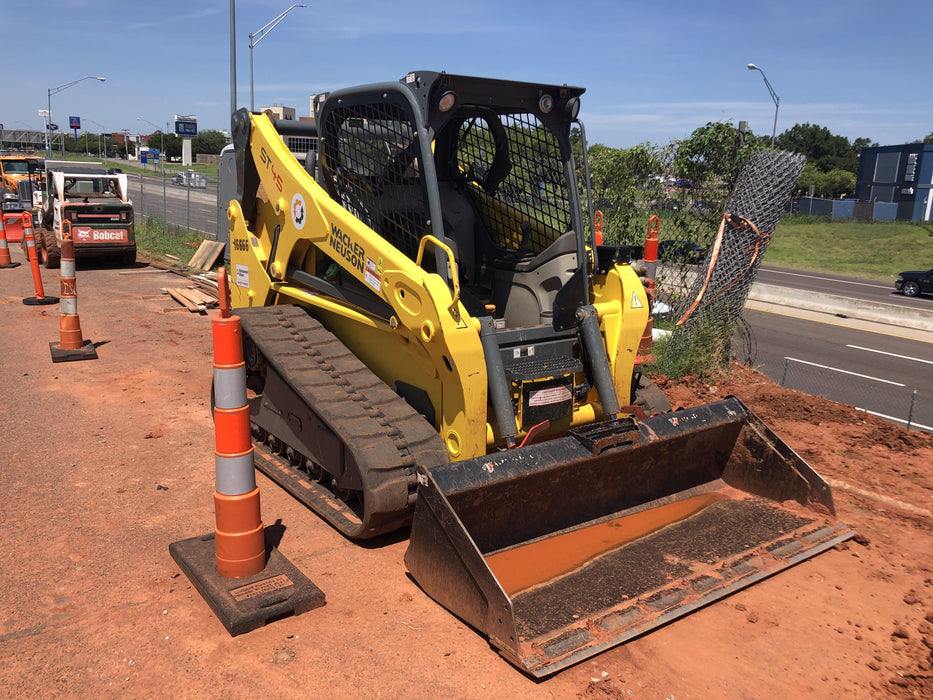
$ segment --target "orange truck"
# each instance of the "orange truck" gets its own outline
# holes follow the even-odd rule
[[[22,222],[22,212],[31,211],[34,215],[38,214],[42,201],[42,171],[44,167],[43,159],[22,155],[0,155],[0,214],[3,218],[6,236],[9,242],[18,242],[22,240],[23,231]]]

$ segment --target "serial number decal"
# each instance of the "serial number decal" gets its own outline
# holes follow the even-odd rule
[[[365,258],[364,249],[347,234],[343,232],[336,225],[332,223],[332,229],[330,239],[330,246],[354,268],[358,270],[360,273],[364,273]]]
[[[364,277],[366,283],[377,292],[381,292],[382,278],[381,271],[374,260],[368,257],[366,259],[366,267]]]
[[[291,580],[286,574],[281,574],[274,577],[229,590],[230,595],[238,602],[250,599],[263,594],[276,591],[294,585]]]
[[[556,386],[545,389],[537,390],[532,390],[529,395],[528,406],[541,406],[572,401],[572,395],[567,386]]]
[[[283,182],[280,174],[276,173],[274,165],[271,158],[266,152],[264,147],[260,147],[260,159],[272,176],[274,182],[279,192],[283,192]]]
[[[249,274],[249,269],[247,265],[237,263],[235,266],[235,282],[236,286],[247,289],[250,287]]]

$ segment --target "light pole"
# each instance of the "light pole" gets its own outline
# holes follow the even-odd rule
[[[97,126],[100,130],[98,137],[98,154],[99,158],[103,159],[102,142],[101,144],[103,130],[106,128],[103,125],[89,118],[85,118],[85,122],[86,121]]]
[[[161,173],[163,188],[163,232],[167,226],[166,199],[166,186],[164,168],[164,160],[165,156],[164,147],[164,133],[162,129],[150,121],[137,116],[137,120],[147,123],[156,128],[160,135],[160,159]]]
[[[74,81],[52,88],[48,88],[48,122],[46,132],[46,157],[51,158],[50,128],[52,123],[51,110],[51,96],[67,89],[85,80],[96,80],[102,82],[106,81],[105,77],[87,76]]]
[[[297,7],[304,8],[308,6],[301,4],[294,4],[256,32],[249,34],[250,62],[250,112],[254,111],[253,78],[253,48],[281,22],[291,10]]]
[[[746,67],[750,70],[756,70],[761,73],[767,88],[775,104],[775,113],[771,144],[772,148],[774,147],[776,134],[776,128],[780,98],[775,91],[768,80],[763,70],[752,63],[748,63]]]

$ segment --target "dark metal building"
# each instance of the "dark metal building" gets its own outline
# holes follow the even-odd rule
[[[901,145],[865,148],[861,150],[855,195],[858,200],[873,202],[888,202],[897,204],[896,221],[930,221],[933,202],[933,144],[914,143]]]

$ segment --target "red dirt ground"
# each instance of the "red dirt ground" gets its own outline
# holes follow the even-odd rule
[[[736,394],[832,484],[839,517],[858,531],[858,538],[631,642],[576,665],[542,682],[531,681],[503,660],[481,637],[424,595],[405,573],[405,533],[363,547],[346,540],[261,475],[263,520],[283,526],[280,550],[326,593],[325,607],[231,638],[167,553],[169,543],[213,531],[213,440],[209,393],[211,365],[209,316],[162,309],[179,308],[159,288],[185,285],[185,279],[164,273],[121,274],[120,270],[80,265],[78,274],[83,335],[99,345],[97,361],[52,364],[47,343],[58,340],[58,306],[25,307],[20,300],[34,293],[28,267],[0,271],[0,397],[0,487],[3,531],[0,582],[0,695],[7,697],[318,697],[608,698],[933,697],[933,515],[933,436],[911,433],[840,404],[781,389],[754,372],[739,369],[728,382],[666,384],[662,386],[676,407]],[[46,291],[59,288],[57,275],[44,270]]]

